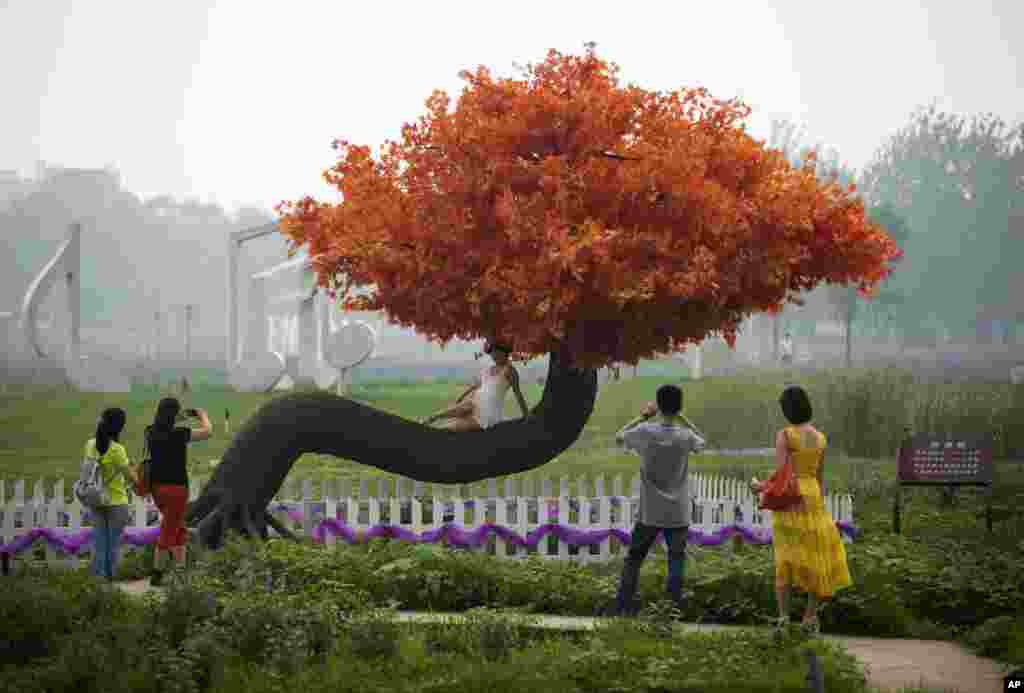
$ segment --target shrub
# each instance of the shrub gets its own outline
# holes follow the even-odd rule
[[[381,618],[378,612],[356,616],[349,620],[346,630],[351,651],[355,656],[366,659],[385,659],[394,657],[398,653],[400,632],[398,624],[392,621]]]
[[[64,596],[51,587],[37,584],[24,578],[14,578],[7,581],[0,593],[0,621],[3,625],[0,634],[0,669],[24,665],[35,659],[55,654],[56,643],[65,634],[71,631],[74,622],[72,613],[66,610]]]
[[[132,580],[143,579],[150,574],[153,564],[153,545],[147,545],[142,548],[123,551],[119,558],[116,568],[116,580]]]
[[[964,639],[965,643],[979,655],[997,659],[1017,665],[1024,665],[1024,611],[1014,615],[1004,615],[989,619],[967,634]]]
[[[198,590],[188,585],[174,583],[167,590],[164,598],[149,602],[151,617],[155,628],[159,630],[172,648],[178,648],[199,625],[217,615],[217,599],[210,593]]]
[[[22,665],[33,659],[55,655],[60,639],[71,633],[116,621],[132,613],[132,606],[126,596],[83,571],[65,571],[50,573],[43,571],[31,570],[4,582],[5,589],[0,590],[0,623],[4,623],[0,640],[0,667]]]
[[[432,656],[437,655],[470,655],[473,651],[473,643],[466,636],[466,629],[457,626],[445,624],[429,624],[424,627],[423,637],[426,653]]]
[[[508,617],[493,609],[487,608],[478,608],[469,611],[466,615],[466,625],[462,626],[472,634],[479,652],[485,659],[492,660],[506,657],[512,650],[525,644],[530,639],[527,634],[531,621],[511,622]]]
[[[201,693],[202,689],[194,676],[193,663],[175,650],[167,648],[154,634],[147,623],[106,623],[72,634],[65,639],[58,655],[34,673],[32,680],[35,691],[74,691],[78,693],[123,692],[186,693]]]
[[[219,551],[206,553],[197,561],[193,583],[215,592],[227,605],[239,600],[247,601],[252,594],[271,592],[282,598],[302,595],[304,602],[326,606],[343,613],[357,612],[372,607],[372,598],[369,592],[357,585],[370,583],[369,570],[356,551],[336,550],[311,544],[277,540],[256,544],[233,538]]]
[[[212,689],[222,680],[226,658],[229,654],[228,648],[219,640],[214,632],[201,632],[187,638],[182,644],[180,649],[183,659],[187,661],[194,680],[199,691],[206,691]]]
[[[224,614],[220,622],[227,632],[225,641],[231,643],[232,647],[244,661],[255,663],[260,662],[270,651],[275,642],[284,635],[286,620],[284,614],[276,608],[261,604],[233,608]]]
[[[642,614],[644,618],[641,624],[643,631],[656,638],[670,639],[675,636],[676,624],[682,615],[678,608],[669,600],[664,599],[653,602],[645,607]]]

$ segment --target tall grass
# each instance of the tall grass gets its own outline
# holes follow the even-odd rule
[[[689,381],[676,374],[638,377],[601,385],[595,411],[577,442],[557,459],[537,471],[544,476],[589,476],[636,472],[636,458],[615,447],[614,433],[654,397],[657,386],[669,382],[683,384],[685,413],[704,431],[712,448],[771,448],[776,431],[785,424],[777,400],[784,386],[797,382],[808,390],[815,408],[814,422],[828,435],[833,456],[892,461],[907,425],[920,432],[995,432],[997,436],[993,452],[997,459],[1024,455],[1024,386],[981,384],[929,384],[917,382],[911,374],[895,370],[852,370],[807,375],[794,372],[753,372]],[[122,438],[133,458],[140,453],[143,427],[151,421],[157,400],[167,392],[153,388],[136,388],[129,394],[76,393],[53,388],[10,391],[0,397],[0,478],[32,480],[77,475],[83,443],[93,435],[97,415],[105,406],[120,406],[128,410],[128,426]],[[445,406],[465,388],[460,382],[377,383],[353,387],[352,398],[413,420]],[[232,432],[274,395],[235,393],[220,387],[196,387],[182,402],[210,410],[216,429],[213,439],[193,446],[189,456],[197,463],[220,458],[232,440],[224,428],[224,409],[231,411]],[[295,469],[311,477],[380,473],[375,469],[325,456],[305,454]],[[523,392],[531,405],[541,398],[542,385],[526,384]],[[750,471],[762,461],[751,459],[737,474]],[[520,414],[511,400],[505,412],[511,418]]]
[[[807,390],[814,407],[816,425],[828,435],[831,448],[841,450],[850,456],[876,459],[894,457],[907,426],[916,432],[944,433],[991,433],[995,435],[993,454],[997,459],[1024,453],[1024,386],[977,383],[921,383],[906,371],[887,370],[851,370],[803,375],[795,373],[748,375],[710,378],[687,384],[687,410],[713,441],[723,441],[722,447],[762,447],[771,445],[775,431],[785,423],[779,410],[778,396],[787,384],[799,384]]]

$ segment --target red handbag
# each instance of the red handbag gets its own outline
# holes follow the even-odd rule
[[[782,511],[791,510],[803,503],[803,499],[791,460],[787,460],[762,486],[759,509],[773,511]]]

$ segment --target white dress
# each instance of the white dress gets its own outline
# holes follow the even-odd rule
[[[490,373],[491,368],[485,368],[481,375],[481,384],[476,394],[476,417],[479,425],[485,429],[503,420],[504,402],[510,386],[509,382],[500,371],[497,375]]]

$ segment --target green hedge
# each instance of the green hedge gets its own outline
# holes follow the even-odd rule
[[[619,623],[592,633],[560,634],[509,620],[496,610],[478,609],[464,625],[399,626],[364,602],[349,609],[299,596],[309,585],[299,580],[293,589],[269,592],[239,585],[214,593],[199,585],[216,577],[204,570],[197,583],[172,586],[164,599],[128,600],[118,592],[80,572],[66,576],[31,574],[11,579],[8,590],[0,593],[0,606],[20,633],[39,639],[45,630],[46,646],[16,659],[6,655],[0,662],[0,690],[90,693],[164,692],[168,693],[322,691],[439,691],[530,690],[539,692],[609,691],[803,691],[806,666],[802,649],[809,647],[818,653],[829,692],[864,692],[866,676],[857,661],[838,646],[824,642],[805,643],[790,636],[779,643],[759,632],[693,634],[680,638],[664,638],[664,619],[654,611],[651,622]],[[11,605],[19,600],[34,607],[11,611]],[[65,621],[54,620],[58,613],[72,614]],[[233,552],[236,557],[247,555],[244,548]],[[243,581],[252,570],[242,569]]]

